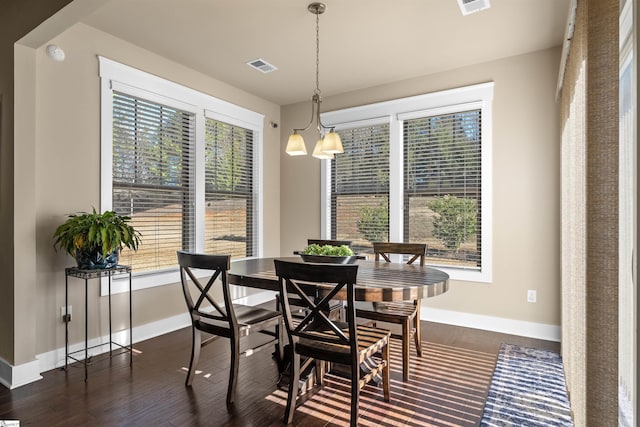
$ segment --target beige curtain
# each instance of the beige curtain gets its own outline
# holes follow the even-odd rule
[[[618,168],[618,18],[619,0],[578,0],[574,32],[562,82],[561,103],[562,142],[561,153],[562,218],[561,241],[562,265],[562,354],[564,359],[567,382],[576,426],[616,426],[618,407],[617,399],[618,317]]]

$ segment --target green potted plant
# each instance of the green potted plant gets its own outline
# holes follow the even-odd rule
[[[77,260],[78,268],[85,269],[101,269],[113,267],[117,265],[120,251],[124,246],[135,251],[139,246],[141,234],[129,224],[130,216],[120,215],[113,211],[107,211],[98,214],[94,207],[92,213],[83,212],[69,215],[68,219],[56,229],[53,236],[55,240],[54,245],[55,250],[62,249]]]

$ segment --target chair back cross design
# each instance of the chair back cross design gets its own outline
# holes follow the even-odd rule
[[[419,259],[421,267],[425,265],[426,244],[416,243],[400,243],[378,242],[374,242],[373,247],[375,255],[375,260],[379,261],[381,256],[386,262],[391,262],[389,254],[413,255],[406,263],[411,264]]]
[[[191,290],[187,285],[183,287],[184,295],[192,321],[199,322],[202,317],[231,324],[235,330],[238,326],[234,311],[229,309],[232,305],[226,273],[230,268],[230,255],[207,255],[198,257],[180,251],[178,255],[180,266],[182,284],[187,284],[186,273],[196,289]],[[221,288],[224,302],[221,306],[212,296],[216,282]],[[208,270],[212,273],[204,285],[202,280],[194,274],[194,269]],[[212,306],[212,311],[206,310],[204,306],[207,301]]]
[[[303,305],[305,315],[301,318],[293,315],[290,304],[283,304],[285,321],[290,327],[290,342],[297,337],[316,339],[325,342],[352,345],[357,348],[357,337],[355,335],[355,322],[346,321],[351,324],[347,335],[327,314],[330,310],[330,300],[346,286],[348,301],[354,301],[354,286],[357,274],[357,265],[342,265],[337,269],[328,269],[326,265],[293,263],[286,265],[275,259],[276,273],[281,279],[281,299],[285,298],[287,301],[296,300],[298,305]],[[310,295],[320,295],[316,292],[310,291],[307,283],[320,281],[332,287],[324,296],[319,296],[313,299]],[[347,306],[347,317],[351,311],[352,319],[355,319],[355,312],[351,304],[351,310]],[[350,340],[349,336],[354,336],[356,339]]]

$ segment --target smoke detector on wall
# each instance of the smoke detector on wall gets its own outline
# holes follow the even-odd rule
[[[459,5],[463,15],[466,15],[490,8],[490,4],[489,0],[458,0]]]
[[[65,57],[65,53],[62,48],[56,45],[52,44],[51,44],[46,47],[46,49],[47,55],[52,59],[57,62],[61,62],[64,61]]]

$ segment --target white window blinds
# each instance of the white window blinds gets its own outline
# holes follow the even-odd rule
[[[481,158],[481,110],[474,110],[412,119],[403,121],[404,164],[404,240],[410,242],[424,242],[428,244],[427,257],[429,264],[476,268],[481,267],[481,181],[482,177]]]
[[[331,235],[332,239],[351,240],[356,252],[364,253],[372,247],[371,242],[388,240],[389,232],[389,123],[378,124],[339,130],[345,153],[336,155],[331,164]]]
[[[205,252],[231,254],[234,258],[254,256],[253,218],[254,214],[253,189],[253,154],[254,136],[253,131],[212,119],[206,118],[205,181]]]
[[[137,252],[125,250],[121,255],[121,263],[129,265],[137,272],[166,269],[176,265],[176,250],[194,248],[194,116],[189,113],[122,93],[113,91],[113,160],[112,207],[117,213],[129,215],[132,219],[132,225],[143,234],[141,244]]]

